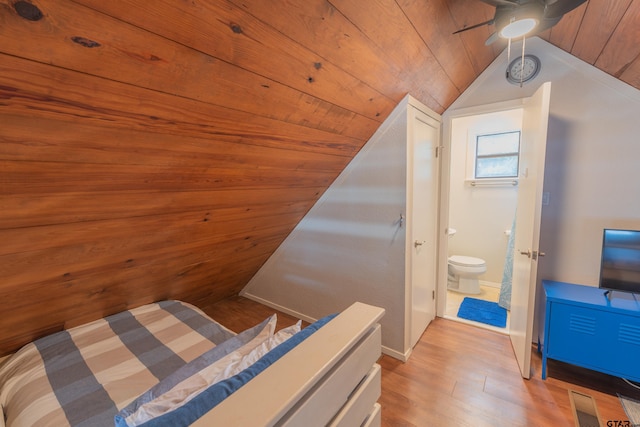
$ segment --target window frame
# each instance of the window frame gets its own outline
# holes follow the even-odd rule
[[[481,134],[477,134],[475,140],[473,167],[473,175],[475,180],[510,180],[517,179],[519,175],[521,144],[521,137],[522,135],[521,130],[514,130],[512,131],[507,131]],[[507,134],[518,134],[518,138],[517,151],[513,152],[506,152],[498,154],[484,155],[478,155],[479,149],[480,139],[484,137],[488,137],[500,135],[505,135]],[[514,175],[490,176],[478,176],[478,159],[515,157],[516,157],[516,169]]]

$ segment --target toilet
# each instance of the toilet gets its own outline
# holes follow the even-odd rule
[[[468,256],[454,255],[448,258],[448,278],[447,285],[448,289],[454,291],[466,294],[480,294],[480,286],[478,278],[480,275],[486,272],[486,265],[483,259]]]

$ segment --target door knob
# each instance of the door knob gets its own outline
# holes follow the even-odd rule
[[[539,256],[540,257],[546,256],[544,252],[532,251],[530,249],[526,249],[528,250],[526,251],[519,250],[519,253],[523,255],[525,255],[529,258],[532,258],[533,260],[537,260]]]
[[[414,243],[414,247],[416,248],[420,246],[421,246],[427,242],[423,240],[423,241],[416,240]]]
[[[544,257],[545,255],[545,253],[543,252],[533,251],[532,254],[532,258],[533,260],[537,260],[540,257]]]

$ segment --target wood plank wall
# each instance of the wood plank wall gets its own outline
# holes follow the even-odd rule
[[[43,334],[155,300],[177,298],[197,303],[236,295],[355,154],[395,103],[287,39],[249,16],[238,16],[238,9],[213,4],[208,11],[178,11],[176,2],[107,2],[33,1],[44,16],[34,22],[18,15],[13,2],[0,3],[0,137],[1,203],[0,216],[0,355]],[[249,69],[267,59],[282,72],[303,77],[306,92]],[[109,15],[116,14],[144,21],[148,30]],[[346,91],[352,94],[340,103],[330,97]],[[307,79],[319,73],[327,76],[311,84]],[[307,88],[329,94],[324,100]],[[256,53],[263,45],[276,47]],[[176,16],[169,26],[165,16]],[[196,22],[209,19],[214,26]]]
[[[407,92],[441,114],[502,50],[501,45],[484,46],[490,27],[453,35],[454,30],[491,18],[493,8],[476,0],[372,0],[365,3],[357,0],[220,0],[198,1],[152,0],[0,0],[0,356],[43,334],[155,300],[173,297],[204,305],[238,293],[399,102]]]

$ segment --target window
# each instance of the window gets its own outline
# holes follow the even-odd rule
[[[493,134],[477,135],[476,140],[475,178],[513,178],[518,176],[520,139],[520,131]]]

